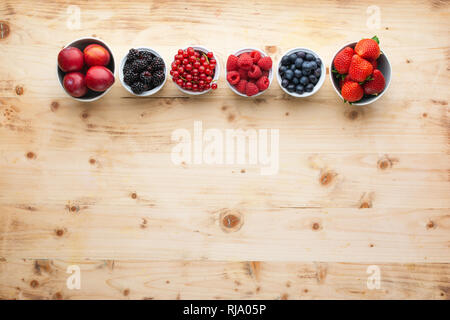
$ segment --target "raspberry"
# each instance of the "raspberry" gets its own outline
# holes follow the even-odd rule
[[[246,86],[246,95],[248,96],[252,96],[258,93],[259,91],[258,87],[254,83],[250,82],[248,82]]]
[[[262,72],[259,66],[255,65],[252,65],[251,69],[248,72],[248,77],[255,79],[261,78]]]
[[[230,55],[227,60],[227,68],[226,66],[227,71],[236,71],[238,68],[238,64],[237,66],[238,61],[238,57],[237,57],[234,55]]]
[[[253,64],[253,60],[249,54],[245,53],[244,53],[240,55],[237,62],[239,68],[246,70],[250,70]]]
[[[238,84],[237,84],[235,88],[236,88],[237,91],[243,94],[246,94],[246,90],[247,82],[246,80],[240,80]]]
[[[236,85],[240,80],[239,72],[235,71],[231,71],[227,73],[227,81],[232,85]]]
[[[264,76],[262,76],[257,80],[256,84],[259,90],[262,91],[266,90],[269,87],[270,83],[270,82],[268,78]]]
[[[248,78],[248,71],[243,69],[238,69],[238,70],[240,77],[241,80],[247,80]]]
[[[260,52],[255,50],[250,53],[251,59],[252,57],[253,63],[255,63],[256,64],[259,60],[261,58],[261,54]]]
[[[268,71],[262,71],[262,76],[269,77],[270,72]]]
[[[271,69],[272,65],[272,59],[269,57],[262,57],[258,62],[258,66],[263,70],[269,71]]]

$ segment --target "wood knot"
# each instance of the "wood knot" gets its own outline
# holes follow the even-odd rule
[[[317,231],[321,229],[321,227],[320,223],[316,222],[315,221],[312,225],[312,230]]]
[[[30,286],[33,288],[37,288],[39,286],[39,282],[37,280],[33,280],[30,282]]]
[[[325,186],[330,184],[333,180],[336,174],[337,173],[335,173],[331,171],[327,171],[320,176],[319,181],[321,185]]]
[[[88,118],[89,116],[88,112],[85,111],[81,113],[81,118],[84,120]]]
[[[89,161],[90,164],[93,165],[96,163],[96,160],[92,158],[90,158]]]
[[[26,156],[28,159],[35,159],[36,157],[36,155],[32,152],[31,151],[27,153]]]
[[[59,103],[57,101],[53,101],[50,106],[50,108],[52,112],[56,112],[57,111],[59,107]]]
[[[365,201],[361,203],[359,208],[370,208],[372,207],[372,203]]]
[[[392,167],[395,162],[398,162],[398,160],[393,158],[389,158],[388,156],[384,156],[384,157],[378,160],[377,165],[379,169],[384,170],[385,170]]]
[[[16,94],[18,95],[22,95],[24,92],[24,90],[22,86],[21,85],[17,85],[15,89]]]
[[[147,227],[147,219],[143,218],[142,219],[142,223],[140,225],[141,228],[144,229]]]
[[[130,292],[130,290],[129,289],[125,289],[123,292],[124,297],[125,296],[128,296]]]
[[[242,226],[243,224],[243,217],[241,213],[239,211],[235,210],[225,210],[221,212],[220,217],[220,225],[223,231],[228,232],[235,232],[239,230]]]
[[[435,229],[436,227],[435,223],[434,222],[430,220],[427,224],[426,227],[428,229]]]
[[[79,207],[77,206],[72,206],[69,208],[71,212],[78,212],[79,211]]]
[[[64,230],[62,229],[59,229],[55,230],[55,234],[59,237],[62,237],[64,234]]]
[[[134,191],[131,195],[132,200],[133,199],[136,199],[137,197],[137,195]]]
[[[374,244],[369,244],[369,247],[373,248],[374,246]]]
[[[278,48],[276,47],[278,46],[271,45],[273,46],[268,45],[266,46],[265,47],[265,52],[270,53],[268,54],[272,54],[276,53]]]
[[[4,21],[0,21],[0,39],[2,39],[2,40],[8,37],[10,33],[10,28],[8,23]]]
[[[63,297],[61,293],[59,292],[57,292],[53,295],[53,299],[56,300],[62,300]]]
[[[358,111],[354,110],[352,110],[348,113],[347,117],[351,120],[353,120],[357,119],[359,114]]]

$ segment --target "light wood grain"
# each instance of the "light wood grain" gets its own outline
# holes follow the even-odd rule
[[[69,260],[14,260],[0,263],[0,298],[29,299],[219,299],[400,299],[449,299],[449,284],[450,277],[448,264],[378,264],[381,278],[380,289],[367,289],[368,264],[330,263],[292,263],[248,261],[240,262],[206,262],[174,261],[170,262],[95,260],[85,261]],[[70,275],[66,272],[69,265],[76,265],[80,268],[81,289],[67,289],[66,282]]]
[[[0,19],[10,32],[1,40],[0,71],[0,298],[39,299],[124,298],[187,299],[214,298],[218,299],[387,298],[448,299],[450,251],[450,147],[449,96],[450,44],[450,7],[447,1],[376,1],[381,13],[380,29],[370,30],[366,25],[368,3],[357,1],[246,1],[149,1],[70,2],[81,9],[81,30],[67,29],[67,2],[5,1],[0,2]],[[56,56],[61,47],[76,38],[94,35],[108,42],[114,53],[116,67],[129,48],[141,45],[154,47],[169,64],[178,47],[199,43],[214,51],[223,67],[227,56],[242,47],[259,47],[277,62],[285,51],[298,45],[318,51],[327,66],[341,44],[377,34],[393,68],[391,88],[382,98],[371,106],[357,107],[341,104],[328,79],[315,96],[299,100],[289,98],[274,81],[266,93],[256,99],[241,99],[227,88],[223,72],[216,92],[195,98],[182,95],[169,80],[157,95],[143,99],[130,96],[118,81],[104,98],[88,105],[67,98],[56,79]],[[172,131],[184,127],[192,132],[194,121],[202,121],[204,128],[280,129],[280,171],[275,176],[261,176],[259,167],[247,165],[173,165],[169,155],[175,143],[170,139]],[[79,292],[65,290],[66,266],[73,263],[80,264],[86,281]],[[366,267],[377,263],[382,271],[382,290],[366,289]],[[236,226],[227,229],[227,216],[239,220]],[[247,266],[257,266],[257,277]],[[39,283],[33,288],[29,285],[34,279]]]

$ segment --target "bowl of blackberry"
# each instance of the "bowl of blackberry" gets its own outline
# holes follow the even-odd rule
[[[302,98],[310,96],[316,93],[322,86],[325,80],[325,75],[326,71],[319,55],[313,51],[307,48],[294,48],[286,52],[278,63],[277,74],[277,79],[280,86],[286,93],[294,97]]]
[[[138,96],[149,96],[154,94],[160,90],[163,87],[166,80],[166,67],[164,61],[157,51],[147,47],[131,48],[122,60],[119,73],[120,80],[124,88],[132,94]]]

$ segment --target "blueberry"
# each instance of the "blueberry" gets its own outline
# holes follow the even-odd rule
[[[291,63],[295,63],[296,58],[297,60],[297,55],[294,53],[289,55],[289,59]]]
[[[290,63],[289,58],[288,56],[283,56],[283,57],[281,61],[282,65],[288,65]]]
[[[287,67],[285,66],[281,66],[279,69],[279,74],[282,75],[284,74],[287,69]]]
[[[310,84],[307,85],[305,89],[308,93],[309,92],[313,91],[314,87],[314,85],[310,83]]]
[[[295,89],[295,85],[293,84],[289,84],[287,88],[287,89],[289,92],[293,92]]]
[[[282,82],[282,87],[287,88],[287,87],[289,84],[289,80],[285,79],[283,79]]]
[[[302,71],[298,69],[295,69],[294,72],[294,76],[298,78],[300,78],[302,75]]]
[[[295,85],[298,85],[299,83],[299,78],[295,77],[292,79],[292,83]]]
[[[285,75],[285,79],[289,80],[293,80],[292,79],[294,75],[294,72],[292,70],[288,69],[289,70],[286,70],[284,77]]]
[[[309,83],[309,81],[308,77],[304,76],[302,76],[300,80],[300,83],[305,86]]]
[[[303,86],[299,84],[299,85],[296,86],[295,90],[297,94],[303,94],[304,92],[304,86]]]
[[[309,80],[312,84],[316,84],[318,81],[318,80],[315,75],[311,74],[313,75],[309,75]]]
[[[305,59],[306,53],[302,51],[299,51],[296,53],[297,57],[304,59]]]
[[[303,59],[302,58],[298,58],[295,60],[295,64],[296,68],[301,68],[301,67],[303,63]]]
[[[316,58],[315,62],[316,62],[319,67],[321,66],[322,62],[320,58]]]
[[[295,68],[296,70],[295,64],[291,64],[290,67],[291,70],[294,71],[295,71]]]
[[[306,59],[307,61],[311,61],[315,60],[315,59],[314,55],[313,55],[309,53],[306,54]]]
[[[311,61],[310,63],[311,69],[313,69],[314,70],[318,68],[316,67],[318,67],[316,62],[315,61]]]
[[[321,70],[322,69],[318,68],[314,71],[314,75],[315,75],[317,79],[319,79],[321,75]]]
[[[312,70],[310,69],[304,69],[303,71],[302,69],[302,74],[305,76],[309,76],[312,72]]]
[[[306,61],[305,61],[302,66],[302,70],[311,69],[311,65],[310,62]]]

